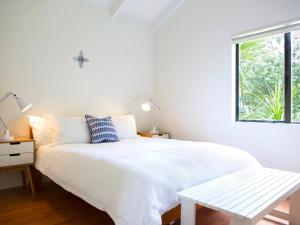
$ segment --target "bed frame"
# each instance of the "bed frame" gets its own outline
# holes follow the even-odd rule
[[[162,225],[168,225],[173,222],[181,218],[181,205],[178,205],[178,206],[168,211],[162,215]],[[40,189],[41,187],[42,178],[44,175],[33,166],[32,167],[32,175],[34,182],[35,189],[37,193]],[[31,128],[30,129],[30,138],[33,138],[33,136]],[[198,205],[197,208],[198,209],[202,208],[202,206]],[[37,150],[38,149],[35,149],[35,154]]]

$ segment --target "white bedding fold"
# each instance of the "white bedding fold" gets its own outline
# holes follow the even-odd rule
[[[94,145],[90,144],[73,144],[50,146],[44,146],[39,149],[37,155],[36,168],[67,190],[80,197],[94,206],[107,212],[117,225],[161,225],[161,215],[178,204],[176,192],[222,175],[241,169],[260,165],[250,154],[244,151],[229,147],[210,143],[144,138],[123,139],[119,142]]]

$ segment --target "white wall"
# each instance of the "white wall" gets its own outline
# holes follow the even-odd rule
[[[250,152],[265,166],[290,170],[300,172],[300,125],[252,123],[233,123],[232,97],[231,44],[231,35],[242,32],[259,28],[294,19],[300,18],[300,0],[229,0],[225,1],[213,0],[206,1],[194,0],[189,0],[156,34],[156,95],[162,109],[160,117],[160,127],[165,130],[170,131],[174,138],[215,142],[240,147]]]
[[[135,113],[139,129],[143,129],[149,126],[148,119],[150,115],[146,114],[140,110],[140,102],[153,94],[154,45],[152,27],[147,24],[137,22],[121,16],[114,20],[111,19],[109,9],[105,9],[88,0],[0,0],[0,96],[8,91],[13,91],[30,100],[33,104],[32,109],[25,114],[19,113],[16,104],[12,98],[0,105],[0,116],[7,121],[11,129],[20,135],[28,135],[27,114],[40,115],[47,113],[66,115],[82,115],[89,113],[96,115]],[[0,188],[19,184],[18,174],[0,174]],[[86,64],[83,69],[79,69],[78,65],[73,61],[73,57],[77,55],[82,48],[91,62]]]

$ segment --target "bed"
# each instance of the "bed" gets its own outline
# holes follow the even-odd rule
[[[210,143],[160,139],[155,139],[138,137],[123,139],[119,142],[98,144],[68,144],[56,145],[50,144],[42,146],[38,149],[36,157],[36,168],[43,174],[47,176],[60,186],[99,209],[108,213],[116,225],[162,225],[162,215],[168,216],[168,212],[176,213],[179,203],[175,193],[179,191],[223,175],[249,167],[259,167],[260,165],[255,158],[246,152],[235,148]]]

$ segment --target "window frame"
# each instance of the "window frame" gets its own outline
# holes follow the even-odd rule
[[[285,106],[284,113],[284,121],[258,120],[241,120],[240,117],[240,71],[240,52],[239,43],[235,43],[235,122],[254,122],[269,123],[273,123],[300,124],[300,122],[293,122],[291,118],[292,118],[292,104],[291,89],[292,83],[291,85],[292,79],[292,51],[291,44],[292,46],[291,32],[285,32],[284,35],[284,90],[285,94],[284,101]]]

